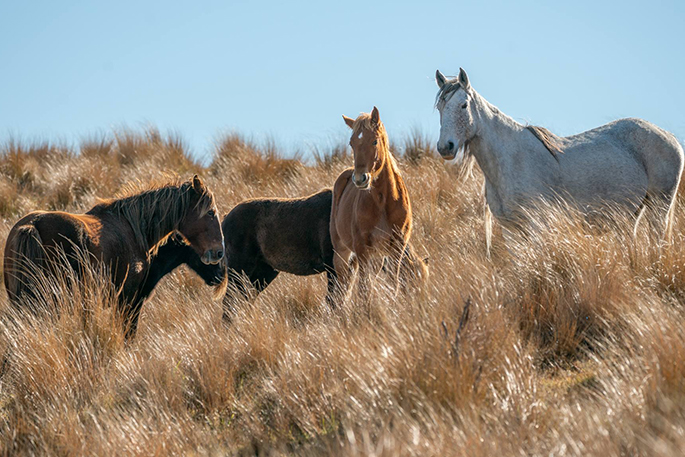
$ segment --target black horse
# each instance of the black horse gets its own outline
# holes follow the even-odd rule
[[[139,314],[142,306],[161,279],[181,265],[185,264],[201,277],[208,286],[218,287],[222,285],[226,278],[226,267],[223,261],[215,265],[205,264],[201,261],[200,257],[179,233],[172,233],[166,243],[159,246],[156,253],[151,257],[149,271],[137,294],[133,303],[133,313]]]

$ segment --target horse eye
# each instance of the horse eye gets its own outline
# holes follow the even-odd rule
[[[463,109],[467,108],[468,102],[466,102],[460,107]]]
[[[374,140],[373,145],[376,146],[378,142],[378,140]]]
[[[207,213],[210,218],[213,218],[215,215],[215,211],[213,210],[209,210],[208,213]]]

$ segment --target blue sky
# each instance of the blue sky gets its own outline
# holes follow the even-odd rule
[[[460,66],[468,72],[473,86],[488,100],[519,121],[546,126],[560,135],[573,134],[621,117],[642,117],[676,134],[682,142],[685,138],[685,37],[682,32],[685,15],[684,1],[575,1],[571,2],[501,1],[285,2],[151,1],[120,1],[115,2],[55,1],[4,1],[0,6],[0,140],[10,136],[72,140],[123,125],[137,127],[149,123],[183,134],[195,155],[207,155],[220,132],[238,131],[259,141],[270,137],[291,150],[303,150],[347,138],[341,115],[354,116],[377,105],[391,137],[400,138],[414,127],[437,139],[439,117],[433,106],[436,68],[449,75],[457,74]]]

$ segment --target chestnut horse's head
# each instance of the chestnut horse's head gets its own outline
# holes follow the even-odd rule
[[[354,162],[353,182],[359,188],[364,189],[368,189],[371,185],[377,173],[382,167],[388,154],[388,138],[384,127],[380,119],[378,110],[375,106],[370,114],[363,113],[356,119],[352,119],[343,115],[344,122],[353,130],[349,145],[353,148]]]
[[[224,244],[220,221],[213,195],[196,174],[190,183],[186,184],[190,196],[189,207],[184,217],[178,225],[178,230],[186,239],[190,245],[200,257],[201,261],[207,265],[220,263],[224,255]]]

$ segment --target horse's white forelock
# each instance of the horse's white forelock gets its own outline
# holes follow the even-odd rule
[[[457,78],[453,78],[446,81],[444,85],[440,88],[437,95],[436,94],[435,107],[440,110],[453,96],[458,90],[463,88]]]

